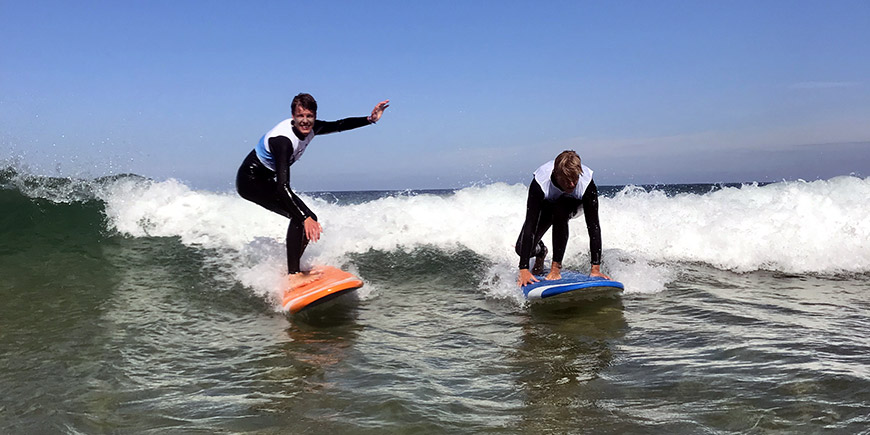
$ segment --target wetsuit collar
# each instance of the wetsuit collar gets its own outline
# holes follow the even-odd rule
[[[305,140],[307,136],[301,134],[301,132],[297,129],[295,125],[292,128],[292,130],[294,134],[300,140]]]

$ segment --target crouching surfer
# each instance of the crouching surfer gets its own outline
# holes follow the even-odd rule
[[[584,214],[590,242],[591,271],[589,275],[611,279],[600,271],[602,245],[598,213],[598,195],[597,188],[592,178],[593,171],[581,163],[580,157],[573,150],[566,150],[559,154],[554,161],[550,161],[540,166],[535,172],[529,187],[525,221],[516,244],[516,251],[520,258],[519,266],[518,285],[521,286],[540,281],[534,276],[543,274],[543,263],[548,251],[542,240],[544,233],[552,226],[553,258],[551,268],[546,279],[551,280],[561,279],[561,265],[569,235],[568,221],[581,213]],[[535,257],[534,269],[529,271],[530,257]]]
[[[288,282],[291,288],[316,279],[317,272],[303,272],[300,268],[300,259],[309,241],[317,242],[323,230],[316,216],[290,188],[290,166],[297,162],[314,136],[349,130],[376,123],[389,105],[389,99],[378,103],[368,117],[354,117],[333,121],[323,121],[316,119],[317,103],[311,95],[301,92],[291,101],[291,117],[279,123],[265,134],[245,159],[237,172],[236,185],[238,193],[244,198],[290,219],[286,237],[287,262],[289,275]]]

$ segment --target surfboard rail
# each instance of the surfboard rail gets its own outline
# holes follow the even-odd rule
[[[321,273],[320,277],[313,281],[294,288],[285,289],[282,302],[283,309],[293,314],[305,309],[315,306],[362,287],[364,283],[354,275],[331,266],[321,266],[317,268]]]
[[[542,276],[536,277],[541,281],[521,287],[527,300],[536,301],[557,297],[580,297],[622,293],[624,285],[620,282],[599,277],[593,277],[577,272],[563,272],[561,279],[548,281]]]

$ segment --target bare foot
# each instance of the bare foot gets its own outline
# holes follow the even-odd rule
[[[551,268],[545,280],[557,280],[561,279],[561,263],[553,261],[551,265]]]
[[[314,265],[311,270],[307,272],[302,272],[305,273],[321,275],[326,268],[327,270],[327,266],[319,265]]]
[[[301,272],[293,274],[288,275],[287,279],[287,283],[290,288],[296,288],[312,282],[318,279],[322,275],[322,271],[318,270],[313,270],[309,272]]]
[[[552,268],[548,274],[546,278],[546,280],[557,280],[561,279],[561,275],[560,270],[556,268]]]

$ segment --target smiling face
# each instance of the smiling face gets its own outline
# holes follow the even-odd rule
[[[295,108],[293,115],[294,126],[303,136],[307,136],[312,130],[316,115],[314,111],[303,107],[300,105]]]

